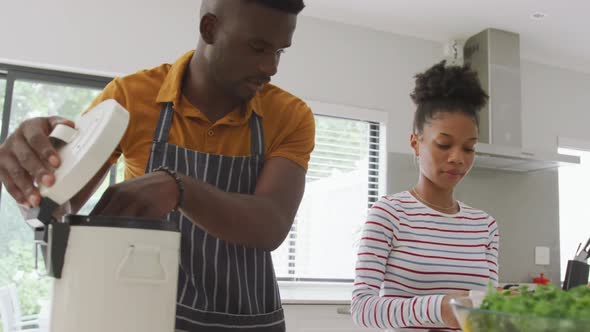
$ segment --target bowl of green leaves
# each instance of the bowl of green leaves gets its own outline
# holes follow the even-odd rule
[[[564,291],[552,285],[538,287],[532,292],[525,285],[515,292],[510,290],[503,291],[489,290],[482,301],[471,297],[464,297],[451,300],[453,310],[462,329],[467,332],[577,332],[590,331],[590,288],[583,286]]]

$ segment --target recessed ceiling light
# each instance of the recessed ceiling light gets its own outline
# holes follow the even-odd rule
[[[546,18],[549,16],[545,13],[541,12],[536,12],[531,15],[531,19],[537,20],[541,20]]]

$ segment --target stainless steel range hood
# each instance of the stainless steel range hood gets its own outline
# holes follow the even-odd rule
[[[555,151],[556,147],[552,147],[546,151],[525,151],[522,147],[522,121],[519,34],[495,29],[487,29],[466,40],[464,48],[464,61],[472,67],[478,74],[483,87],[490,96],[489,104],[480,112],[480,141],[477,145],[477,154],[475,167],[510,171],[527,172],[554,168],[566,164],[575,164],[580,162],[579,157],[559,154]]]
[[[525,151],[520,148],[492,144],[478,143],[477,148],[475,163],[474,167],[517,172],[530,172],[556,168],[562,166],[581,163],[579,156],[566,155],[544,151]]]

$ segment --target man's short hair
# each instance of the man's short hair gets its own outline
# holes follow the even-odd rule
[[[304,9],[305,5],[303,0],[243,0],[246,1],[260,4],[262,5],[271,8],[286,12],[288,13],[297,15]]]

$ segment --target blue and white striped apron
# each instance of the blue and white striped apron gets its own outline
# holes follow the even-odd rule
[[[278,287],[271,258],[270,252],[260,249],[250,248],[220,240],[199,227],[179,212],[173,212],[168,216],[168,220],[179,220],[181,235],[181,254],[178,284],[176,316],[176,331],[206,331],[210,332],[241,331],[282,332],[286,330]],[[167,143],[170,127],[174,114],[172,103],[165,103],[162,108],[146,170],[146,174],[161,166],[166,166],[182,174],[204,181],[226,192],[253,194],[264,162],[264,148],[263,131],[260,117],[253,112],[250,120],[251,142],[251,156],[228,156],[203,153],[191,150]],[[185,197],[185,204],[190,204],[190,197]]]

